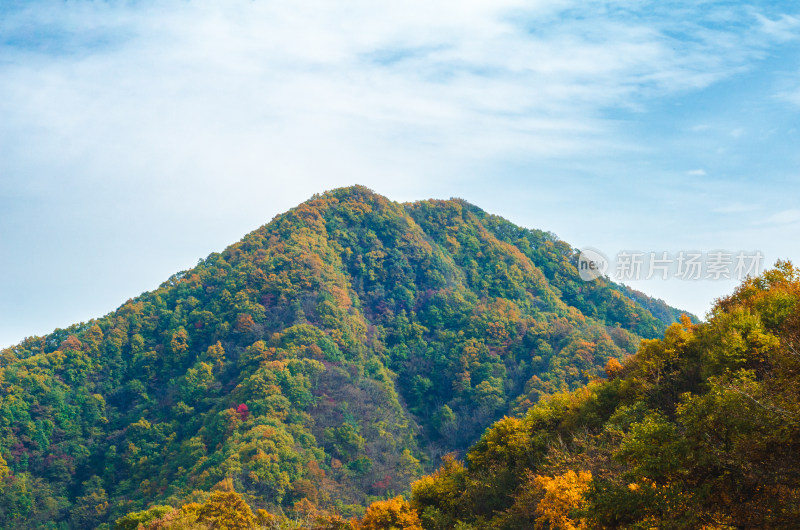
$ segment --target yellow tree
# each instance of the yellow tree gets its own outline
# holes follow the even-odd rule
[[[371,504],[367,509],[364,517],[357,527],[361,530],[422,530],[421,522],[418,514],[406,500],[401,495],[392,499],[384,501],[377,501]]]
[[[583,472],[575,473],[572,469],[565,473],[554,477],[538,476],[534,477],[534,485],[544,490],[544,495],[537,507],[536,512],[539,516],[536,521],[540,525],[548,524],[551,529],[570,530],[581,530],[587,528],[585,521],[573,515],[574,511],[583,507],[585,502],[583,496],[589,487],[592,477],[591,472]]]
[[[214,528],[222,530],[249,529],[255,527],[256,519],[250,508],[240,495],[234,491],[214,491],[209,498],[197,511],[197,523],[205,523]]]

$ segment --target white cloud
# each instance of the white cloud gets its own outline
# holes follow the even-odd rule
[[[755,13],[756,18],[761,25],[761,30],[772,38],[776,40],[784,42],[798,39],[800,36],[800,17],[785,14],[781,15],[775,20],[769,18],[759,13]]]
[[[769,224],[786,225],[800,222],[800,209],[786,209],[778,212],[770,216],[763,221],[764,224]]]
[[[156,248],[139,269],[160,266],[154,274],[171,273],[175,261],[162,261],[158,253],[179,252],[195,258],[228,242],[314,192],[359,181],[400,200],[457,193],[455,183],[483,179],[488,191],[504,168],[520,159],[534,160],[538,168],[564,167],[592,175],[599,162],[655,148],[625,134],[626,125],[607,116],[616,109],[645,114],[652,101],[702,89],[745,70],[775,41],[795,30],[791,17],[758,18],[749,7],[701,3],[566,1],[410,1],[401,3],[296,1],[154,2],[27,2],[0,15],[0,237],[5,242],[29,229],[37,246],[59,253],[59,261],[101,259],[75,241],[104,225],[103,245],[115,240]],[[550,187],[559,175],[535,177]],[[18,254],[37,251],[19,242]],[[78,269],[72,277],[83,293]],[[0,318],[13,310],[1,305]],[[42,268],[50,257],[40,254]]]
[[[214,182],[222,169],[247,181],[268,168],[283,171],[290,166],[307,178],[324,169],[360,179],[383,167],[387,157],[405,165],[407,173],[434,172],[460,174],[478,160],[522,154],[543,157],[589,156],[602,150],[626,148],[601,117],[604,108],[637,107],[654,95],[701,88],[738,70],[755,49],[732,32],[713,28],[702,8],[684,7],[699,23],[648,15],[648,5],[629,4],[630,11],[608,12],[600,2],[419,2],[379,6],[371,2],[304,2],[148,3],[114,7],[109,4],[82,4],[80,9],[54,2],[25,10],[15,21],[46,27],[69,43],[70,55],[48,54],[48,50],[5,47],[12,60],[1,68],[0,92],[7,136],[34,135],[51,159],[76,166],[71,178],[110,178],[120,160],[126,167],[119,179],[150,173],[153,179],[183,182],[179,173]],[[21,166],[30,167],[31,144],[8,138]],[[676,31],[693,32],[691,41],[669,36]],[[89,29],[98,37],[85,41],[79,37]],[[774,34],[774,27],[759,19],[759,25]],[[16,24],[13,16],[5,20],[6,29]]]
[[[778,100],[784,101],[796,106],[800,106],[800,85],[787,88],[779,89],[776,95]],[[800,73],[798,73],[798,77],[800,77]]]
[[[734,203],[728,204],[716,207],[712,209],[712,212],[722,214],[740,214],[754,211],[759,209],[758,205],[736,202]]]

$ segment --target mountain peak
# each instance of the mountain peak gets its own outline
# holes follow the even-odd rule
[[[359,200],[363,201],[388,200],[387,198],[379,194],[370,188],[366,186],[358,184],[332,189],[319,194],[314,195],[311,200],[330,198],[335,198],[339,200]]]
[[[252,505],[286,512],[302,500],[325,506],[337,500],[345,513],[356,513],[367,499],[407,488],[426,462],[436,463],[441,454],[466,449],[496,418],[525,411],[543,396],[578,386],[601,373],[608,359],[632,354],[641,338],[660,335],[667,324],[607,281],[580,282],[570,246],[540,231],[522,228],[459,199],[396,203],[358,184],[318,194],[197,265],[89,324],[30,339],[0,354],[0,405],[4,417],[0,417],[0,455],[12,473],[0,493],[0,527],[14,526],[13,513],[35,521],[52,520],[78,527],[94,527],[153,502],[177,505],[227,479]],[[12,495],[22,488],[40,495],[32,504]]]

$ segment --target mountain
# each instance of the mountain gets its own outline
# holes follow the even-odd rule
[[[550,233],[521,228],[459,199],[399,204],[358,185],[317,195],[228,247],[103,317],[26,340],[0,352],[0,527],[89,528],[112,524],[119,516],[155,505],[175,506],[208,498],[210,490],[235,490],[253,507],[291,514],[331,506],[344,515],[361,514],[367,502],[401,492],[445,454],[466,449],[497,418],[524,413],[543,397],[571,390],[601,376],[607,363],[634,353],[642,340],[660,337],[679,312],[604,279],[583,283],[575,270],[577,251]]]
[[[694,324],[688,319],[670,326],[662,339],[643,341],[638,352],[621,363],[609,362],[606,381],[595,381],[581,388],[542,399],[522,417],[507,417],[493,425],[467,453],[466,463],[450,458],[437,472],[413,484],[411,503],[400,503],[427,530],[445,529],[600,528],[797,528],[800,515],[800,269],[780,261],[775,268],[755,278],[748,278],[733,294],[717,302],[707,323]]]

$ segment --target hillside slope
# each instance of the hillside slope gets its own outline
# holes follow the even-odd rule
[[[609,362],[607,381],[596,381],[578,390],[545,398],[521,418],[507,417],[488,429],[467,454],[466,463],[451,458],[435,473],[413,484],[409,511],[418,515],[424,529],[631,528],[797,528],[800,508],[800,269],[781,261],[774,269],[744,282],[732,295],[717,302],[708,323],[693,324],[687,319],[670,327],[662,339],[644,341],[638,352],[621,363]]]
[[[528,409],[543,396],[575,388],[600,374],[608,359],[634,353],[641,339],[660,336],[673,316],[660,320],[618,287],[602,279],[587,284],[578,279],[571,247],[548,233],[520,228],[460,200],[398,204],[358,186],[317,195],[189,270],[176,274],[154,291],[142,294],[105,317],[26,340],[0,354],[0,527],[92,528],[154,503],[175,505],[204,498],[217,483],[231,484],[251,505],[279,512],[310,505],[335,506],[344,514],[358,513],[369,500],[405,490],[410,482],[447,452],[466,449],[496,418]]]

